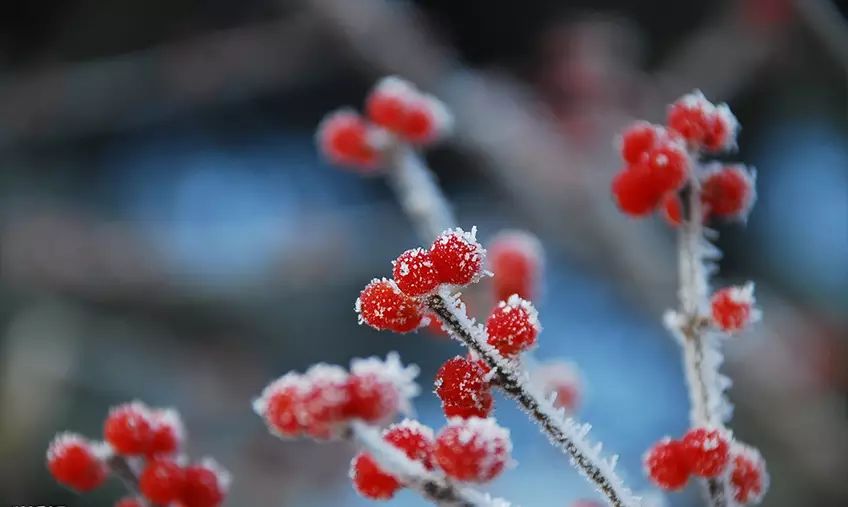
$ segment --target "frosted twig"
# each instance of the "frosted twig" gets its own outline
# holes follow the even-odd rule
[[[443,288],[438,293],[427,298],[426,303],[429,308],[441,321],[444,327],[452,337],[464,343],[492,368],[493,382],[521,406],[555,445],[568,455],[572,463],[606,498],[609,504],[615,507],[639,506],[640,499],[634,496],[614,471],[617,455],[607,459],[601,458],[601,444],[592,445],[586,437],[590,427],[565,416],[563,409],[556,409],[550,399],[541,395],[529,384],[527,374],[517,363],[502,356],[498,350],[488,344],[488,339],[485,329],[467,316],[464,304],[448,290]]]
[[[378,429],[361,421],[351,421],[350,426],[351,434],[383,469],[389,471],[405,485],[417,491],[425,498],[440,506],[461,507],[510,507],[509,502],[469,488],[458,486],[441,475],[427,469],[419,462],[408,458],[404,452],[386,442],[382,437]]]

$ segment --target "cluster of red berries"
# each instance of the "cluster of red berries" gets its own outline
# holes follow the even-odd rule
[[[61,433],[54,438],[47,451],[47,466],[54,478],[62,484],[80,492],[90,491],[102,485],[112,472],[109,462],[116,458],[123,459],[133,472],[139,472],[138,486],[141,497],[128,497],[118,501],[117,506],[146,505],[145,500],[155,504],[168,505],[172,504],[184,507],[216,507],[222,504],[229,486],[229,476],[213,460],[205,459],[189,465],[180,453],[184,437],[183,426],[178,414],[172,410],[150,408],[138,401],[113,407],[104,424],[104,442],[92,442],[77,434]]]
[[[680,194],[692,176],[698,181],[696,186],[689,185],[690,191],[699,191],[699,197],[703,205],[704,218],[744,218],[754,199],[753,175],[743,166],[714,164],[700,171],[692,161],[706,154],[732,149],[736,142],[737,121],[726,105],[713,105],[698,91],[681,98],[670,106],[666,127],[638,121],[622,134],[620,150],[626,165],[612,180],[612,193],[621,211],[635,217],[645,216],[660,208],[669,224],[678,225],[682,219],[682,206]]]
[[[432,143],[441,137],[450,129],[451,117],[444,105],[434,97],[422,93],[411,84],[397,77],[386,77],[377,83],[366,100],[366,119],[351,109],[343,109],[329,114],[320,124],[317,135],[319,147],[326,157],[339,165],[366,170],[376,169],[380,164],[381,153],[396,140],[421,146]]]
[[[439,469],[449,478],[457,481],[478,483],[487,482],[499,475],[510,461],[511,443],[508,430],[501,427],[492,419],[472,417],[467,419],[451,419],[435,438],[431,429],[415,421],[407,420],[389,427],[382,434],[386,442],[405,453],[408,458],[418,462],[427,470]],[[366,452],[361,452],[352,460],[350,473],[355,489],[364,497],[377,500],[388,500],[403,486],[403,480],[381,469],[376,459]]]
[[[758,317],[758,312],[754,307],[753,284],[749,283],[741,287],[737,286],[727,287],[716,291],[711,298],[711,312],[714,325],[723,331],[730,333],[739,331],[743,329]]]
[[[409,398],[417,393],[417,387],[413,381],[418,368],[402,366],[396,354],[390,354],[385,361],[377,358],[353,359],[349,372],[338,366],[323,364],[314,365],[303,374],[290,372],[268,385],[254,404],[254,409],[265,421],[271,431],[282,438],[294,438],[305,436],[320,440],[327,440],[340,437],[349,422],[354,419],[376,424],[389,421],[400,411],[408,410]]]
[[[421,326],[425,322],[423,304],[418,298],[432,293],[443,285],[463,286],[477,281],[481,276],[486,252],[476,239],[476,229],[466,232],[459,228],[446,231],[439,235],[428,250],[417,248],[405,251],[393,263],[393,280],[384,279],[374,279],[361,292],[354,307],[359,315],[359,321],[379,330],[390,330],[400,333],[410,332]]]
[[[654,445],[645,456],[645,466],[648,476],[658,486],[666,490],[678,490],[685,486],[689,479],[693,475],[705,478],[714,478],[728,473],[734,499],[741,504],[756,503],[762,498],[768,482],[764,461],[756,451],[731,439],[728,435],[717,429],[697,428],[688,431],[680,441],[666,438]]]
[[[515,293],[525,299],[533,299],[536,294],[543,262],[543,255],[540,242],[535,236],[527,232],[519,230],[510,230],[501,232],[494,237],[489,245],[487,258],[490,270],[495,274],[492,280],[496,301],[505,300]]]

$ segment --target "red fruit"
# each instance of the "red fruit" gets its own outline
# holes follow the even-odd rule
[[[135,455],[147,453],[153,440],[154,432],[151,412],[148,407],[139,402],[133,402],[120,405],[111,409],[104,424],[104,438],[118,454],[129,455]]]
[[[150,501],[157,504],[167,504],[180,499],[185,481],[185,470],[171,459],[165,458],[155,458],[148,461],[139,479],[139,490]]]
[[[768,476],[765,466],[765,461],[756,449],[737,443],[732,451],[730,478],[731,490],[735,500],[741,504],[758,503],[762,500],[768,485]]]
[[[138,497],[124,497],[115,503],[114,507],[145,507],[144,500]]]
[[[512,295],[507,301],[501,301],[491,314],[486,323],[486,330],[488,334],[488,343],[497,349],[503,356],[511,356],[527,350],[535,345],[537,336],[541,328],[536,310],[530,302],[522,299],[516,295]]]
[[[623,159],[630,164],[635,164],[641,161],[646,153],[653,148],[659,139],[665,136],[664,129],[660,126],[654,125],[650,123],[642,121],[638,121],[627,128],[622,135],[621,142],[621,154]]]
[[[152,429],[153,433],[151,441],[147,451],[147,455],[168,454],[174,454],[179,450],[184,439],[184,428],[180,416],[175,410],[169,409],[164,409],[160,410],[154,410],[151,414]]]
[[[554,406],[563,408],[569,412],[574,412],[579,404],[582,387],[581,386],[580,372],[572,362],[557,360],[539,366],[532,372],[531,379],[540,386],[542,391],[546,393],[557,393],[554,402]]]
[[[317,136],[319,147],[323,154],[334,163],[344,166],[348,166],[368,170],[372,170],[376,168],[379,161],[379,152],[375,140],[375,134],[371,132],[369,125],[356,112],[345,110],[339,110],[326,116],[319,125]]]
[[[91,491],[101,485],[106,479],[108,475],[108,468],[97,455],[91,444],[81,436],[69,433],[62,433],[57,435],[48,447],[47,456],[47,465],[50,472],[56,481],[79,492]]]
[[[413,420],[406,419],[400,423],[392,425],[383,432],[383,439],[395,447],[402,450],[411,459],[420,462],[428,469],[433,469],[434,436],[431,429]]]
[[[398,411],[399,401],[399,395],[395,386],[385,378],[373,373],[358,374],[351,375],[346,386],[348,399],[345,411],[350,417],[355,417],[371,423],[376,423],[390,418]]]
[[[386,500],[391,499],[398,490],[401,489],[401,484],[391,475],[387,474],[381,470],[373,458],[367,453],[361,452],[352,460],[350,474],[354,487],[359,494],[366,498],[374,500]]]
[[[476,361],[457,356],[445,362],[437,373],[435,381],[435,392],[440,399],[446,416],[466,418],[474,416],[479,417],[486,417],[491,411],[493,400],[488,382],[484,379],[485,371]]]
[[[488,250],[488,259],[491,269],[494,273],[493,281],[496,300],[506,300],[511,294],[517,294],[526,300],[535,296],[543,260],[541,244],[535,236],[527,232],[515,230],[501,232],[492,241]]]
[[[710,430],[703,428],[697,428],[688,431],[682,440],[691,472],[702,477],[710,478],[715,477],[722,473],[726,467],[729,459],[729,445],[727,437],[718,430]]]
[[[469,232],[464,232],[460,227],[442,233],[433,243],[430,250],[431,259],[438,273],[441,282],[446,284],[465,285],[477,281],[481,275],[482,268],[486,252],[476,239],[476,227]]]
[[[679,99],[670,106],[667,120],[669,128],[676,132],[694,147],[711,151],[718,151],[732,147],[735,142],[736,120],[726,105],[716,106],[707,100],[700,91],[696,91]]]
[[[379,81],[369,95],[366,101],[366,112],[372,122],[392,132],[400,132],[404,127],[407,117],[407,109],[409,104],[415,97],[417,93],[409,83],[396,77],[387,77]]]
[[[453,418],[436,438],[435,459],[447,476],[456,480],[472,482],[486,482],[491,480],[502,471],[510,459],[511,443],[508,430],[501,427],[492,419],[484,419],[474,417],[467,419]]]
[[[679,441],[666,438],[653,446],[646,455],[644,463],[649,478],[660,488],[671,491],[681,489],[686,483],[691,473],[684,445]]]
[[[665,193],[679,190],[684,185],[689,171],[690,161],[685,149],[675,141],[666,140],[662,142],[655,148],[647,152],[645,163],[653,174],[653,178],[660,189]]]
[[[644,162],[628,167],[619,172],[613,179],[611,189],[615,200],[620,210],[626,214],[636,217],[646,216],[656,209],[665,193],[665,189],[655,172]]]
[[[754,183],[751,174],[741,166],[729,166],[709,172],[702,181],[701,198],[707,215],[725,218],[737,218],[746,216],[754,200]]]
[[[448,130],[451,120],[446,108],[441,102],[431,96],[423,96],[409,103],[407,113],[401,134],[408,141],[418,144],[427,144],[436,140]]]
[[[374,279],[362,291],[354,307],[359,316],[360,324],[365,323],[378,330],[390,330],[400,333],[410,332],[416,329],[421,325],[423,316],[421,303],[402,292],[394,281],[383,279]]]
[[[753,284],[749,283],[741,287],[737,286],[724,288],[714,293],[711,300],[711,309],[713,321],[718,328],[726,332],[735,332],[741,330],[750,323],[755,312],[753,308],[754,303]]]
[[[704,147],[710,151],[720,151],[729,149],[734,147],[736,142],[736,135],[738,128],[738,122],[726,104],[721,104],[715,107],[709,126],[703,140]]]
[[[229,484],[229,475],[218,466],[212,459],[185,468],[185,480],[180,502],[183,507],[217,507],[223,503]]]
[[[393,278],[399,289],[409,296],[420,296],[434,291],[440,285],[439,276],[431,260],[429,251],[419,248],[404,251],[393,263]]]
[[[663,217],[669,225],[676,227],[682,223],[682,202],[677,193],[669,193],[664,196],[661,203],[663,212]]]
[[[262,395],[254,403],[254,409],[265,421],[271,431],[277,435],[284,438],[298,437],[303,429],[298,417],[302,398],[308,385],[301,375],[294,373],[288,373],[270,384],[264,389]]]
[[[310,436],[317,439],[328,439],[336,436],[339,424],[343,422],[345,408],[348,402],[348,393],[347,389],[348,373],[341,367],[321,363],[311,366],[304,376],[306,384],[304,391],[298,401],[297,412],[298,420],[303,431]]]

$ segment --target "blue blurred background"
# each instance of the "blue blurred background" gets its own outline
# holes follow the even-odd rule
[[[843,473],[848,465],[848,32],[844,11],[825,0],[752,0],[701,2],[374,0],[115,1],[75,0],[61,3],[17,2],[0,6],[0,456],[0,499],[7,503],[108,506],[122,493],[119,483],[82,498],[55,485],[44,468],[45,446],[55,432],[68,428],[96,438],[109,405],[131,399],[180,408],[190,432],[189,453],[215,455],[236,477],[227,506],[361,506],[346,477],[352,446],[276,441],[250,409],[250,401],[272,377],[322,361],[345,364],[353,357],[399,351],[405,361],[420,364],[423,393],[415,403],[422,421],[438,428],[444,419],[428,386],[443,359],[462,352],[456,344],[425,332],[399,337],[358,326],[351,305],[370,277],[387,274],[390,259],[419,242],[383,178],[366,178],[329,166],[316,152],[312,133],[323,114],[345,103],[359,108],[371,83],[385,74],[400,74],[445,100],[456,116],[456,135],[426,156],[459,213],[460,226],[478,225],[483,242],[504,228],[523,228],[540,236],[547,253],[544,290],[538,302],[544,328],[536,358],[567,357],[580,364],[587,389],[579,413],[610,452],[621,453],[620,470],[638,490],[650,492],[639,463],[648,444],[687,426],[688,407],[677,345],[659,324],[663,309],[675,304],[675,235],[658,220],[630,221],[616,211],[607,187],[619,164],[612,144],[615,134],[634,117],[662,121],[665,103],[695,88],[731,106],[743,124],[738,158],[758,168],[758,200],[747,227],[723,226],[718,244],[724,252],[718,284],[754,279],[766,319],[751,333],[728,343],[726,371],[732,378],[736,436],[762,450],[773,478],[767,506],[845,506],[848,495]],[[512,429],[518,467],[504,474],[490,489],[524,506],[564,506],[593,492],[507,399],[496,399],[496,416]],[[699,505],[695,486],[667,498],[668,506]],[[492,304],[483,285],[468,297],[480,315]],[[424,505],[413,493],[403,492],[391,505]]]

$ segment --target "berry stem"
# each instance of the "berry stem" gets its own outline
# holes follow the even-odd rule
[[[377,428],[361,421],[351,421],[350,426],[350,436],[361,444],[379,465],[383,469],[395,476],[406,486],[419,492],[423,497],[436,505],[450,507],[508,507],[512,504],[502,499],[493,498],[487,494],[465,487],[460,487],[442,476],[427,469],[419,462],[408,458],[405,453],[385,441]]]
[[[387,154],[391,167],[387,174],[388,182],[393,189],[404,211],[413,223],[418,234],[426,242],[430,242],[442,232],[455,226],[456,220],[449,204],[430,169],[414,149],[402,142],[397,142],[389,149]]]
[[[538,425],[556,447],[560,448],[570,459],[572,464],[604,495],[611,506],[619,507],[639,506],[639,499],[634,497],[614,471],[616,456],[607,461],[600,456],[600,443],[593,447],[586,438],[589,429],[588,425],[581,425],[570,418],[566,418],[562,409],[556,409],[550,399],[542,396],[530,387],[527,381],[527,374],[517,363],[502,356],[495,348],[488,344],[488,339],[485,329],[467,316],[464,304],[446,289],[440,289],[439,293],[426,298],[426,305],[441,321],[451,336],[465,344],[491,367],[494,383],[519,404]]]

